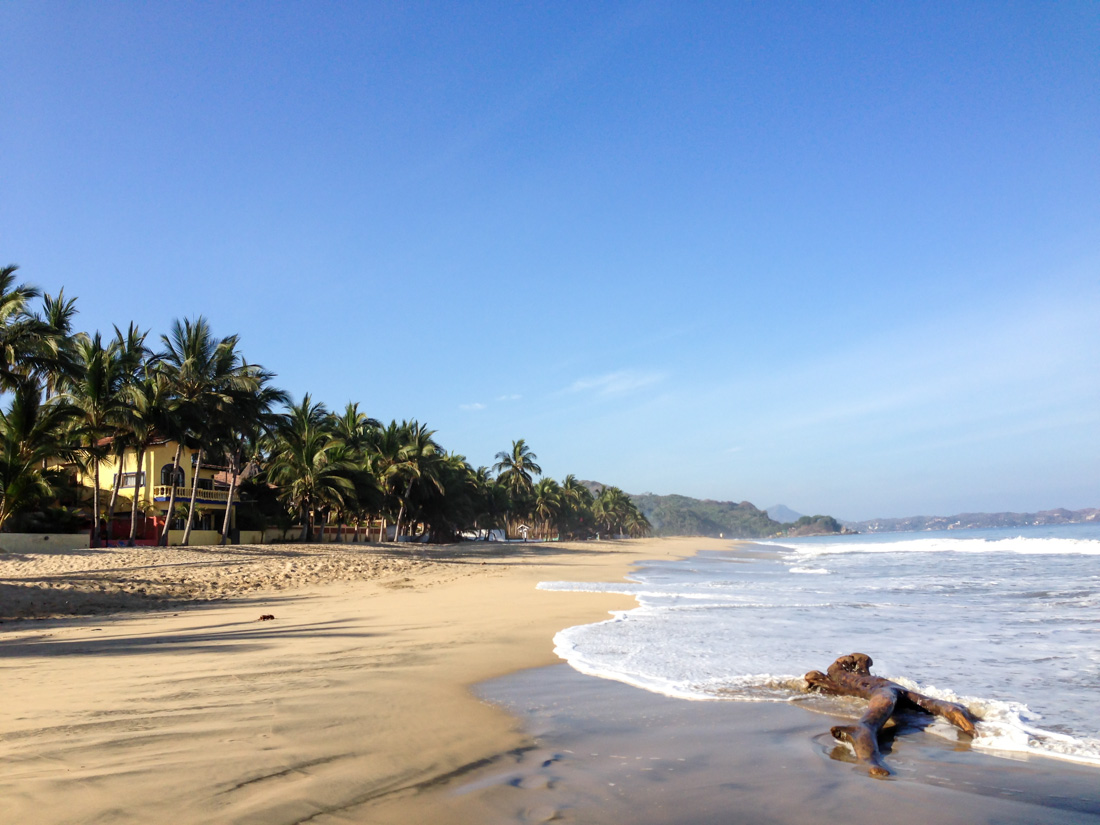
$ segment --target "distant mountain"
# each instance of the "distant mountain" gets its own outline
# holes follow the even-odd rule
[[[803,517],[804,514],[795,511],[783,504],[779,504],[764,508],[769,517],[773,520],[780,523],[792,523]]]
[[[904,518],[876,519],[860,522],[845,522],[844,526],[857,532],[901,532],[985,528],[1007,528],[1042,525],[1100,522],[1100,509],[1091,508],[1073,511],[1059,508],[1031,513],[967,513],[944,517],[938,516],[916,516]]]
[[[794,517],[783,523],[769,517],[768,513],[745,501],[738,503],[726,501],[702,500],[680,495],[658,495],[651,493],[627,494],[648,519],[656,536],[697,536],[733,538],[763,538],[784,535],[784,523],[790,527],[790,535],[811,535],[839,533],[845,531],[841,524],[829,516],[801,516],[788,508],[778,506]],[[599,481],[582,480],[581,483],[597,496],[606,485]]]

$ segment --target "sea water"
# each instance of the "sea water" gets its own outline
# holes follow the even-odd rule
[[[674,697],[703,700],[807,701],[801,674],[824,669],[839,655],[862,651],[874,659],[872,672],[933,696],[964,703],[981,719],[972,746],[1004,753],[1036,753],[1100,765],[1100,524],[1087,524],[1002,530],[971,530],[782,540],[722,551],[704,551],[690,558],[646,563],[625,583],[543,582],[541,589],[614,592],[636,596],[638,608],[615,613],[609,621],[566,629],[555,637],[556,652],[581,672],[614,679]],[[929,730],[953,738],[955,730],[941,721]]]

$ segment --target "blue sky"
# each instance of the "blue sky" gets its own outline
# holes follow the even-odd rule
[[[354,399],[376,417],[427,421],[444,445],[483,465],[515,438],[527,438],[548,474],[601,480],[627,489],[776,504],[852,518],[1100,505],[1100,7],[1094,3],[878,4],[668,3],[152,4],[11,2],[1,5],[0,257],[44,290],[78,295],[82,329],[137,321],[160,335],[174,318],[207,315],[218,334],[240,333],[245,356],[277,372],[281,386],[338,407]]]

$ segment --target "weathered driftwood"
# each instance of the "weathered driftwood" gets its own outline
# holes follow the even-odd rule
[[[932,698],[908,689],[892,681],[871,675],[869,670],[873,662],[867,654],[856,653],[838,658],[823,675],[820,671],[811,671],[804,677],[810,689],[832,694],[855,696],[869,700],[868,709],[856,724],[832,727],[831,732],[835,739],[850,742],[860,760],[870,765],[870,773],[874,776],[889,776],[890,772],[883,762],[878,743],[879,732],[896,710],[918,710],[943,717],[969,735],[974,735],[976,718],[962,705]]]

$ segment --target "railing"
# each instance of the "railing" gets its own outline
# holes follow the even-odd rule
[[[204,489],[200,487],[197,491],[196,502],[226,504],[229,500],[229,490]],[[153,499],[160,501],[166,501],[170,498],[172,491],[172,485],[158,485],[153,488]],[[190,500],[191,491],[190,487],[184,487],[176,486],[175,491],[176,502],[186,502]]]

